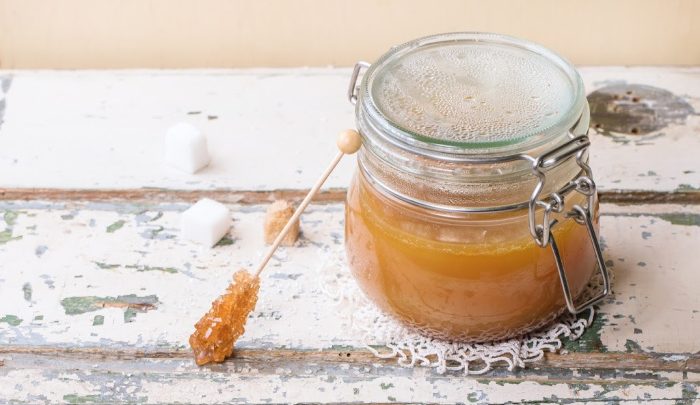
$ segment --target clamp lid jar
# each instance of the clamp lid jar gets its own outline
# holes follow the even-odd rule
[[[346,211],[346,244],[350,266],[364,292],[385,310],[433,335],[465,340],[491,340],[513,336],[543,325],[566,309],[577,313],[609,292],[609,283],[597,238],[597,204],[595,186],[587,161],[589,112],[580,75],[567,61],[541,46],[510,37],[479,33],[457,33],[425,37],[393,48],[373,64],[357,63],[353,72],[347,96],[356,106],[357,125],[364,144],[358,155],[358,171],[349,190]],[[581,303],[574,302],[598,265],[606,286],[600,295]],[[356,82],[365,67],[361,83]]]

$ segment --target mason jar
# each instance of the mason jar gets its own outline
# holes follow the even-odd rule
[[[347,194],[345,231],[346,251],[350,269],[364,293],[383,310],[429,336],[462,341],[492,341],[518,336],[546,325],[567,310],[577,314],[609,293],[609,279],[598,241],[598,200],[588,158],[589,111],[581,78],[573,66],[557,54],[537,44],[501,35],[482,33],[451,33],[420,38],[391,49],[372,64],[360,62],[354,68],[347,96],[355,106],[356,121],[363,143],[357,158],[357,169]],[[596,296],[577,300],[596,269],[602,274],[604,289]]]

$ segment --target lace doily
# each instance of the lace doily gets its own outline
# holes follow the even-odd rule
[[[364,346],[378,358],[388,359],[396,358],[399,365],[407,367],[433,367],[439,375],[449,371],[473,375],[486,373],[496,364],[507,365],[508,371],[524,367],[526,363],[537,361],[543,357],[545,352],[555,352],[562,348],[562,339],[577,340],[591,324],[595,315],[595,309],[591,307],[580,315],[576,316],[567,313],[539,331],[521,337],[498,342],[484,343],[463,343],[442,340],[425,336],[399,322],[380,310],[366,298],[352,278],[346,263],[344,250],[338,249],[323,253],[317,270],[320,289],[337,303],[337,311],[347,322],[347,326],[356,330],[362,335]],[[582,300],[592,296],[602,287],[602,278],[597,271],[583,294]]]

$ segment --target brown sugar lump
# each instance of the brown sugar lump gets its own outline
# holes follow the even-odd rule
[[[275,239],[285,226],[294,213],[294,208],[288,201],[282,200],[277,200],[268,207],[265,218],[264,227],[264,236],[266,244],[272,244]],[[298,238],[300,230],[299,220],[297,219],[287,234],[282,240],[281,244],[285,246],[293,246]]]

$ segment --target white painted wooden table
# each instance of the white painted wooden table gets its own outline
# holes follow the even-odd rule
[[[700,247],[700,116],[691,114],[648,134],[605,134],[607,122],[591,134],[593,145],[592,161],[603,200],[601,225],[606,257],[616,275],[615,294],[581,341],[566,343],[567,353],[553,354],[521,371],[497,369],[479,378],[436,374],[432,369],[407,369],[373,357],[321,289],[315,276],[320,252],[342,245],[342,197],[354,164],[346,159],[302,221],[303,235],[301,246],[280,251],[264,278],[261,297],[234,358],[221,365],[199,368],[192,362],[186,342],[193,325],[239,266],[250,266],[262,252],[261,219],[267,202],[281,196],[298,200],[335,150],[334,137],[339,129],[353,126],[353,110],[344,98],[348,69],[299,69],[238,71],[0,72],[0,381],[0,403],[343,402],[602,402],[660,400],[670,403],[693,403],[700,389],[700,275],[697,252]],[[700,68],[581,68],[589,92],[618,83],[650,85],[666,89],[700,112]],[[178,213],[203,195],[229,203],[234,214],[232,233],[213,249],[203,249],[177,238]],[[210,167],[196,175],[184,175],[162,165],[161,142],[166,127],[184,119],[206,130],[214,160]]]

